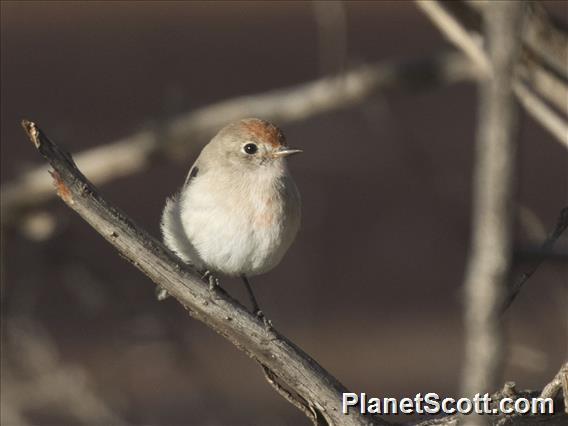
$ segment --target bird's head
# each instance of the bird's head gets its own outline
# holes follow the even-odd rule
[[[255,118],[246,118],[230,124],[223,128],[214,139],[217,150],[217,155],[221,156],[234,166],[249,169],[271,167],[284,168],[284,158],[301,152],[303,150],[288,148],[285,136],[279,128],[269,122]]]

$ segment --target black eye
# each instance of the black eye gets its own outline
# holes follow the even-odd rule
[[[247,154],[251,155],[256,153],[258,149],[257,145],[253,143],[249,143],[244,146],[244,150]]]

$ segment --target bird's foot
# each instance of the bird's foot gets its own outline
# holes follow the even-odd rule
[[[215,276],[209,271],[206,271],[202,277],[202,279],[207,281],[209,288],[210,293],[211,292],[216,292],[220,290],[221,288],[219,279]]]
[[[155,295],[158,301],[162,301],[169,297],[170,296],[168,292],[162,287],[161,286],[157,285],[155,289]]]
[[[208,282],[207,281],[212,275],[212,274],[209,270],[205,270],[202,275],[201,277],[202,281]]]
[[[260,309],[255,312],[256,317],[262,320],[266,331],[270,332],[273,331],[273,326],[272,321],[267,318],[263,312]]]

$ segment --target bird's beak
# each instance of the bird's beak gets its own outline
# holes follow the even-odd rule
[[[274,152],[274,156],[278,158],[281,157],[286,157],[295,154],[302,153],[303,151],[299,149],[294,149],[286,147],[281,147],[278,151]]]

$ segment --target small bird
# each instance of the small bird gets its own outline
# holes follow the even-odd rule
[[[301,204],[299,192],[287,168],[286,157],[303,151],[288,147],[283,133],[278,127],[266,121],[255,118],[247,118],[227,125],[205,146],[190,170],[181,190],[167,200],[161,219],[161,228],[165,244],[185,262],[192,265],[209,277],[210,289],[218,285],[217,274],[241,277],[248,292],[254,313],[264,319],[247,278],[268,272],[279,263],[294,240],[300,226]]]

